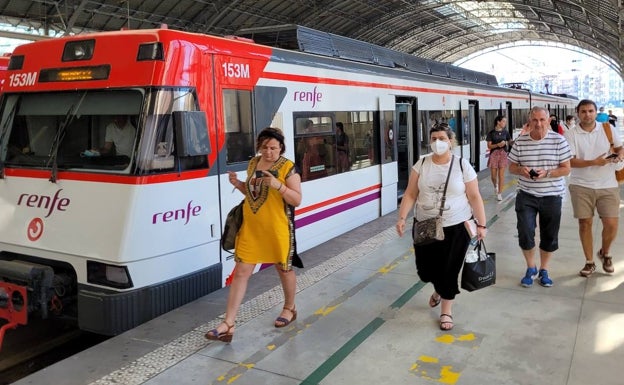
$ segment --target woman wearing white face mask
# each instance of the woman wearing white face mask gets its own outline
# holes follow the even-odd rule
[[[453,132],[447,124],[441,123],[430,129],[430,141],[433,154],[421,157],[412,168],[407,188],[403,196],[399,210],[399,217],[395,228],[401,237],[406,229],[406,222],[410,212],[414,208],[415,219],[420,221],[438,216],[447,177],[452,161],[455,165],[451,170],[446,191],[446,201],[443,208],[444,240],[423,245],[415,246],[416,265],[419,278],[424,282],[431,282],[435,289],[429,300],[429,307],[435,307],[441,303],[441,313],[438,326],[443,330],[453,329],[452,306],[455,296],[459,293],[458,278],[470,240],[465,222],[473,216],[477,222],[477,237],[482,240],[486,235],[486,220],[484,206],[478,187],[477,174],[467,160],[452,155]]]

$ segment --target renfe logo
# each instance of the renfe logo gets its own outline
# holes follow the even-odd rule
[[[59,195],[62,190],[63,189],[59,189],[52,197],[44,195],[30,194],[25,193],[20,195],[17,202],[17,206],[23,205],[29,207],[43,208],[48,210],[47,215],[45,215],[45,218],[49,217],[54,210],[62,211],[66,211],[66,210],[70,203],[70,198],[60,198]]]
[[[39,218],[34,218],[29,224],[27,230],[27,236],[29,240],[33,242],[38,240],[41,236],[43,233],[43,229],[44,225],[42,220]]]
[[[192,201],[189,201],[186,208],[163,212],[159,213],[155,213],[153,216],[152,223],[155,224],[160,221],[165,222],[177,221],[180,220],[185,219],[184,226],[188,223],[191,216],[199,216],[201,211],[201,205],[192,206]]]
[[[318,101],[320,103],[323,95],[319,92],[317,92],[317,87],[314,87],[313,91],[312,92],[306,91],[295,91],[294,94],[294,101],[311,102],[312,102],[312,107],[316,107],[315,106]]]

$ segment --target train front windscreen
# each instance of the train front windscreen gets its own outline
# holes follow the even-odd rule
[[[66,170],[129,174],[139,174],[206,167],[206,138],[207,134],[205,122],[195,127],[194,136],[176,138],[175,127],[177,118],[179,132],[189,119],[197,117],[197,103],[194,93],[188,88],[138,89],[98,90],[45,93],[11,94],[6,96],[0,119],[0,166],[24,169],[48,169],[53,172]],[[183,144],[185,148],[176,148],[175,143]],[[182,161],[176,160],[176,156],[185,156]]]
[[[144,93],[137,90],[107,90],[97,91],[14,94],[6,96],[2,115],[0,121],[2,151],[0,155],[5,167],[57,169],[86,169],[118,171],[127,169],[130,164],[137,134],[136,121],[140,113]]]

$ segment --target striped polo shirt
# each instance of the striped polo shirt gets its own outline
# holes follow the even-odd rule
[[[549,129],[546,136],[540,140],[535,140],[531,138],[530,134],[521,135],[516,139],[508,156],[510,161],[524,167],[524,166],[535,169],[552,170],[558,168],[560,164],[571,159],[572,156],[569,145],[565,138],[561,135]],[[519,175],[518,185],[518,189],[535,196],[564,196],[566,189],[564,177],[541,178],[534,180]]]

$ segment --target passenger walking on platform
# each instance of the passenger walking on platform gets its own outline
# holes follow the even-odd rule
[[[599,111],[596,117],[596,121],[601,123],[608,122],[609,118],[608,114],[605,112],[604,111],[604,107],[600,107],[599,110]]]
[[[570,162],[572,168],[569,180],[569,188],[574,215],[578,219],[579,227],[579,233],[585,259],[585,265],[579,273],[582,277],[589,277],[596,269],[593,257],[593,233],[592,228],[594,212],[597,211],[603,227],[601,234],[601,248],[596,255],[602,262],[603,270],[607,273],[614,273],[612,258],[609,254],[611,245],[617,234],[618,229],[620,198],[619,185],[615,177],[614,170],[623,168],[624,150],[620,136],[612,125],[596,123],[596,104],[590,100],[581,100],[576,108],[579,119],[578,127],[567,132],[565,136],[569,143],[572,157]],[[605,131],[610,129],[613,142],[613,149]],[[606,155],[613,154],[612,158]]]
[[[507,121],[506,117],[498,115],[494,121],[494,128],[488,132],[486,138],[487,146],[490,151],[487,165],[490,169],[491,179],[495,189],[498,201],[502,201],[502,192],[504,183],[505,171],[508,165],[507,158],[507,145],[511,140],[511,136],[505,128]]]
[[[567,115],[565,119],[564,128],[565,126],[565,131],[569,130],[575,127],[576,126],[575,119],[573,115]]]
[[[527,264],[527,270],[521,281],[522,287],[531,287],[535,278],[539,277],[539,282],[542,286],[549,287],[554,284],[548,273],[548,264],[553,252],[558,249],[558,237],[561,215],[562,197],[565,193],[565,182],[563,177],[570,173],[570,149],[565,138],[551,130],[549,122],[549,115],[547,110],[541,107],[533,107],[529,116],[529,132],[516,138],[508,157],[510,163],[509,172],[519,176],[515,206],[519,244]],[[537,217],[539,216],[540,241],[539,245],[540,259],[540,267],[538,271],[535,260],[535,234]]]
[[[616,127],[617,125],[617,116],[613,114],[612,110],[608,110],[608,121],[612,126]]]
[[[553,131],[562,135],[564,134],[564,130],[562,126],[559,122],[559,121],[558,117],[554,114],[551,114],[550,117],[550,124],[551,128]]]
[[[229,172],[229,182],[245,196],[242,225],[236,238],[234,256],[236,263],[230,288],[224,321],[216,328],[206,333],[205,337],[210,340],[231,341],[234,331],[236,316],[245,294],[248,281],[257,263],[274,264],[280,278],[284,294],[284,304],[282,312],[273,325],[279,328],[286,326],[297,318],[295,306],[296,278],[293,266],[303,267],[296,253],[294,219],[294,208],[300,205],[302,197],[301,190],[301,180],[294,163],[281,155],[285,152],[284,136],[281,130],[274,128],[266,128],[259,133],[257,140],[257,150],[260,155],[251,159],[247,168],[247,178],[245,182],[238,180],[235,172]]]
[[[440,123],[430,129],[430,144],[433,154],[425,156],[415,163],[410,174],[408,184],[400,205],[396,227],[399,236],[403,236],[410,211],[414,209],[415,220],[422,220],[434,217],[439,214],[441,199],[451,162],[456,162],[450,174],[443,213],[444,240],[424,245],[414,245],[417,272],[421,281],[433,283],[434,291],[429,300],[429,306],[434,307],[441,303],[441,313],[439,321],[440,330],[449,330],[453,328],[452,307],[454,299],[459,292],[458,278],[470,240],[465,222],[473,216],[477,222],[477,237],[482,240],[486,235],[486,219],[484,206],[479,190],[476,172],[466,159],[455,157],[451,150],[455,138],[448,124]]]

